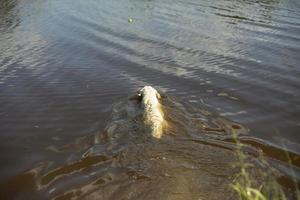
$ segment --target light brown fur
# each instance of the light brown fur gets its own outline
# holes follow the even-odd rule
[[[163,114],[162,107],[159,101],[161,97],[159,93],[153,87],[149,86],[146,86],[139,91],[139,95],[142,97],[141,102],[142,108],[144,109],[144,113],[143,115],[145,124],[150,128],[152,136],[159,139],[162,135],[165,122]]]

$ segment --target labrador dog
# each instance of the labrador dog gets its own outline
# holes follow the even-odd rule
[[[161,138],[163,132],[163,128],[165,124],[165,122],[162,107],[160,103],[161,96],[157,90],[150,86],[146,86],[137,92],[137,94],[134,99],[135,100],[141,104],[141,108],[143,109],[143,120],[147,128],[149,128],[152,136],[158,139]]]

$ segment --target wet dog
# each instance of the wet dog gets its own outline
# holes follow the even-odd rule
[[[162,107],[159,101],[161,99],[161,95],[159,94],[157,90],[150,86],[146,86],[139,90],[138,92],[136,96],[135,95],[135,100],[136,100],[140,103],[143,110],[143,119],[146,126],[150,129],[151,133],[152,136],[159,139],[162,135],[165,122],[163,114]]]

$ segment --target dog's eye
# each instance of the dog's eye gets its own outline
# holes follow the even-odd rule
[[[142,99],[142,94],[138,93],[133,96],[128,99],[130,100],[134,100],[140,102]]]

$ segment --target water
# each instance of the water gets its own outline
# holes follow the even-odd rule
[[[286,188],[290,188],[293,179],[299,180],[300,131],[300,19],[300,2],[296,0],[245,1],[239,0],[233,1],[177,0],[147,1],[125,0],[116,1],[42,0],[1,0],[0,5],[0,73],[0,192],[8,199],[49,199],[57,197],[68,199],[72,197],[110,199],[122,198],[127,199],[220,199],[226,192],[228,200],[234,198],[234,193],[228,187],[236,171],[229,163],[234,162],[234,146],[229,135],[238,132],[243,143],[251,145],[254,152],[261,150],[271,165],[283,174],[278,180]],[[131,115],[131,106],[127,99],[144,85],[151,85],[161,90],[167,96],[164,104],[171,127],[160,142],[145,136],[142,124]],[[285,155],[285,149],[291,154],[296,173],[292,174]],[[207,122],[208,130],[200,127]],[[252,159],[257,158],[253,152]]]

